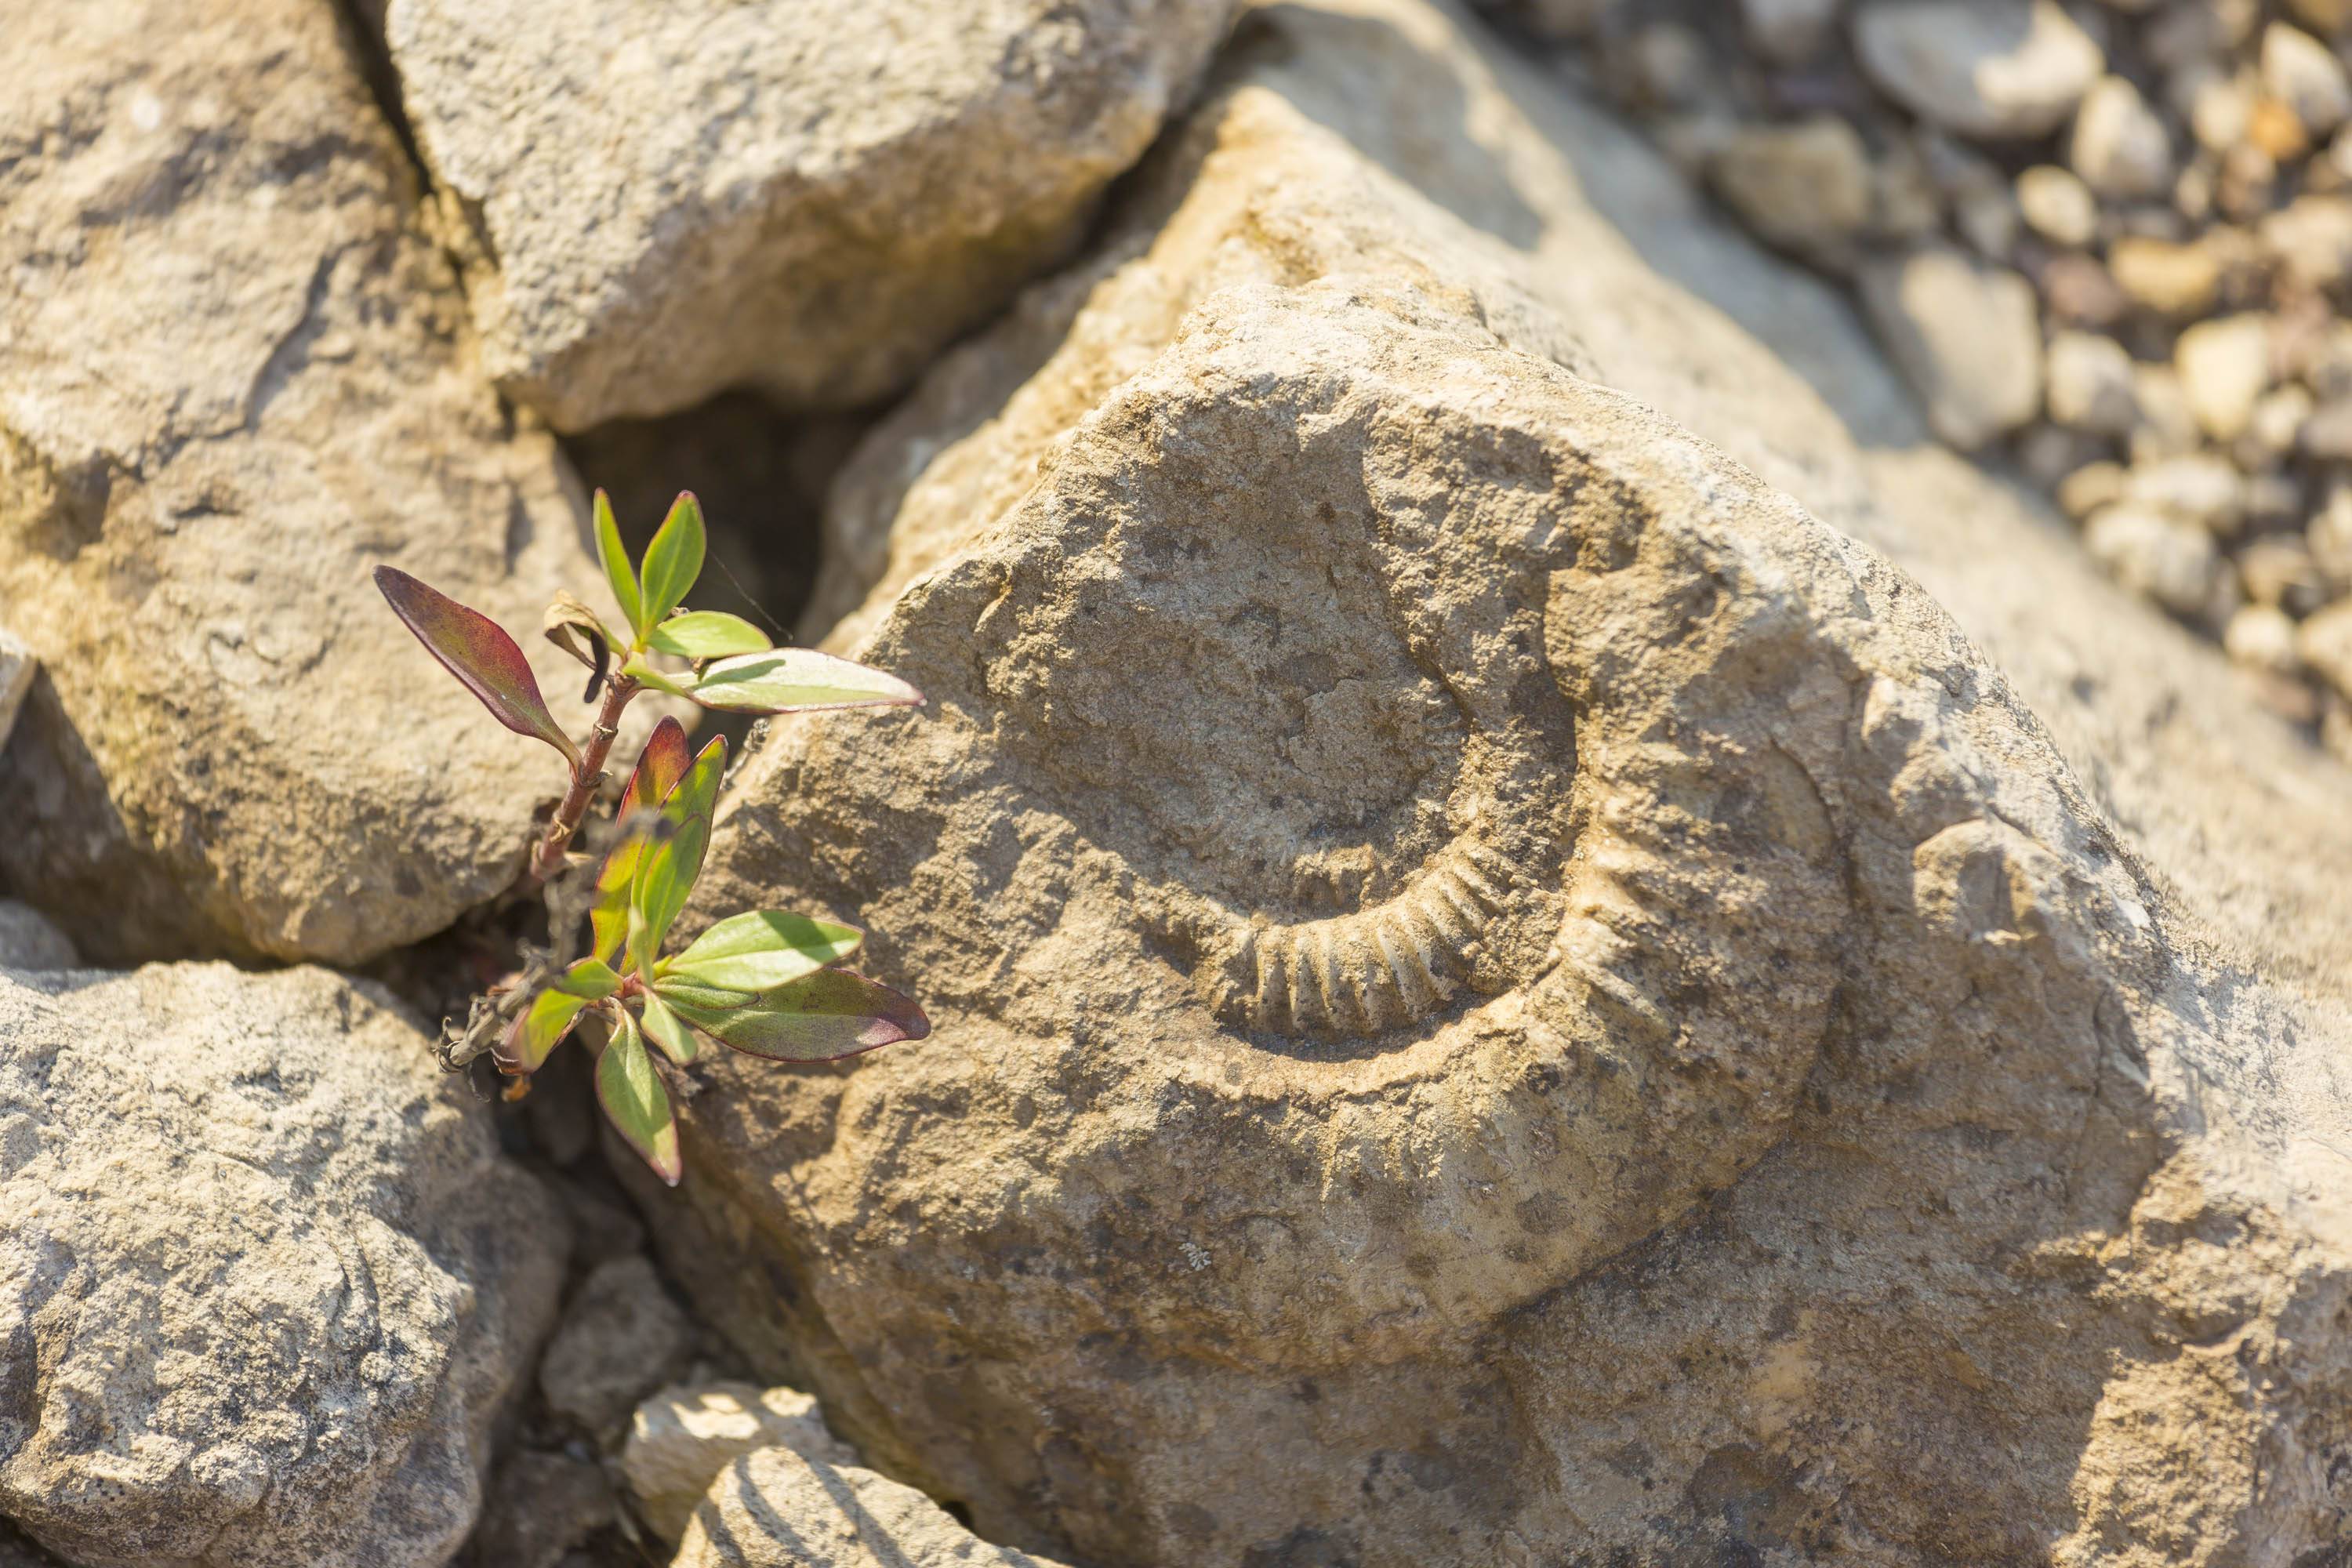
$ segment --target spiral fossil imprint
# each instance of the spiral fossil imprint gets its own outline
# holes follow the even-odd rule
[[[1419,1022],[1448,1005],[1468,974],[1487,926],[1506,908],[1517,876],[1513,861],[1472,836],[1464,836],[1438,854],[1397,895],[1368,908],[1341,915],[1289,924],[1262,921],[1239,928],[1216,967],[1214,1007],[1224,1022],[1244,1028],[1326,1034],[1377,1034]]]

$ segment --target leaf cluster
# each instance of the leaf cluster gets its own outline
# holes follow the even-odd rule
[[[928,1035],[929,1021],[910,999],[844,966],[865,940],[856,928],[784,910],[751,910],[719,921],[674,954],[663,951],[703,868],[728,749],[721,736],[694,752],[677,719],[664,717],[643,749],[616,807],[617,839],[594,869],[587,952],[512,1010],[492,1049],[499,1068],[520,1079],[538,1071],[583,1018],[601,1018],[605,1037],[595,1067],[598,1100],[619,1133],[669,1184],[683,1174],[677,1124],[663,1062],[685,1068],[711,1039],[743,1054],[785,1062],[826,1061]],[[616,629],[568,593],[549,607],[544,634],[591,669],[587,697],[605,702],[588,747],[578,747],[551,714],[522,650],[495,622],[388,565],[374,575],[391,605],[429,651],[508,728],[555,746],[573,770],[566,810],[592,795],[625,701],[649,687],[718,710],[768,714],[920,703],[920,694],[895,676],[811,649],[773,647],[759,628],[735,616],[683,608],[705,562],[705,524],[693,496],[682,493],[635,566],[627,560],[607,498],[599,490],[593,512],[598,555],[622,621]],[[544,847],[558,856],[575,826],[560,810]],[[686,664],[656,666],[656,655]]]

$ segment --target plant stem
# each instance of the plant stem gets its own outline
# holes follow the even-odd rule
[[[535,880],[547,883],[565,869],[565,850],[605,776],[604,763],[616,735],[624,708],[640,688],[635,681],[616,676],[610,680],[593,731],[568,790],[533,854],[530,873]]]

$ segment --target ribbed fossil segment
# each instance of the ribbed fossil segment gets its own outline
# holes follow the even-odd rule
[[[1244,927],[1216,971],[1215,1006],[1219,1016],[1238,1028],[1307,1034],[1372,1035],[1412,1026],[1442,1011],[1454,1000],[1474,969],[1482,936],[1509,901],[1519,876],[1504,855],[1473,839],[1452,846],[1395,897],[1353,913],[1288,924],[1259,923]]]

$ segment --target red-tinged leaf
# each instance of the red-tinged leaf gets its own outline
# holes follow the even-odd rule
[[[677,717],[665,716],[657,724],[646,742],[623,795],[616,819],[625,823],[634,812],[659,805],[695,761],[686,732]]]
[[[694,763],[687,735],[677,719],[666,716],[658,722],[642,752],[623,795],[615,821],[625,826],[639,814],[657,807]],[[629,894],[646,839],[640,834],[631,834],[614,845],[599,869],[595,884],[596,901],[591,912],[593,953],[608,963],[618,958],[626,936]]]
[[[643,994],[642,1027],[647,1038],[673,1061],[682,1066],[691,1063],[700,1055],[696,1032],[675,1015],[659,997],[649,992]]]
[[[532,672],[520,647],[495,622],[390,565],[378,565],[373,579],[394,609],[432,655],[466,685],[502,724],[516,732],[541,740],[557,748],[576,766],[580,752],[547,710]]]
[[[667,1093],[647,1051],[635,1019],[625,1011],[619,1026],[599,1059],[596,1073],[597,1096],[610,1121],[628,1143],[667,1184],[675,1186],[682,1175],[682,1163],[676,1123]]]
[[[738,1052],[776,1060],[808,1062],[836,1059],[901,1041],[922,1039],[930,1032],[928,1020],[914,1001],[849,970],[829,968],[732,1007],[708,1007],[687,1000],[677,989],[656,981],[656,988],[678,1016]]]

